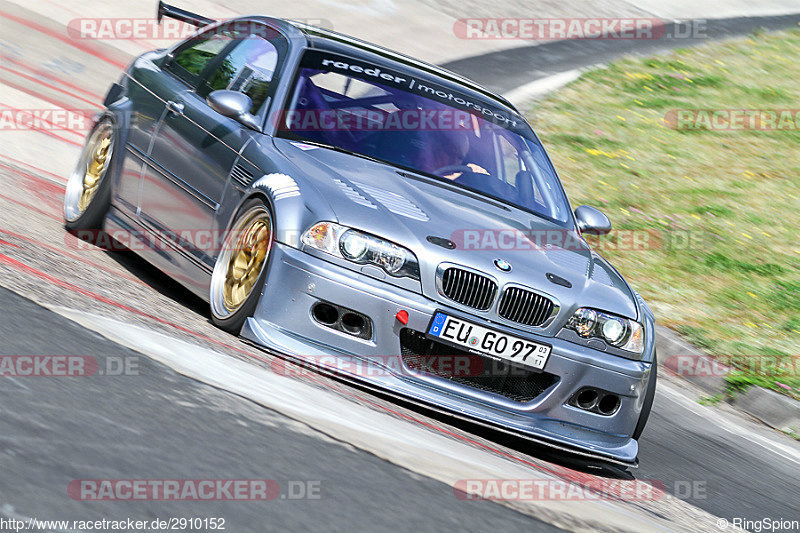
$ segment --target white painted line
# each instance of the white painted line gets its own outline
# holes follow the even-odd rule
[[[556,90],[579,78],[581,74],[589,69],[575,69],[545,77],[518,87],[505,93],[504,97],[517,107],[531,100]]]

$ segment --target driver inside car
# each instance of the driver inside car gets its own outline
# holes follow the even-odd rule
[[[470,131],[465,124],[461,123],[458,130],[442,132],[438,138],[437,152],[443,163],[439,166],[440,170],[447,172],[443,177],[450,180],[455,180],[462,176],[467,169],[474,173],[479,174],[489,175],[488,171],[480,165],[466,161],[470,148]],[[477,129],[477,124],[473,116],[474,125]]]

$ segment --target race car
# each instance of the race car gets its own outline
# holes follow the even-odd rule
[[[612,225],[606,216],[590,205],[572,209],[556,170],[530,124],[509,101],[447,70],[335,32],[277,18],[254,16],[218,22],[159,2],[158,13],[199,27],[187,41],[138,56],[110,89],[66,189],[64,214],[66,230],[78,234],[103,230],[209,303],[211,320],[221,328],[292,360],[317,366],[387,393],[579,455],[626,465],[637,465],[638,443],[652,407],[656,383],[653,312],[622,276],[587,244],[584,234],[608,234]]]

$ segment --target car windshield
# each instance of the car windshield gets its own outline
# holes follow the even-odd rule
[[[473,96],[440,86],[423,78],[345,57],[312,50],[304,55],[288,107],[279,117],[278,136],[319,143],[430,176],[514,205],[565,226],[570,220],[568,203],[545,151],[525,122],[518,116]]]

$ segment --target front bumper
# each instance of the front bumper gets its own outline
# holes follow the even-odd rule
[[[254,315],[244,325],[241,335],[263,346],[303,361],[319,364],[321,357],[337,363],[329,366],[339,374],[457,415],[579,453],[626,464],[635,464],[639,445],[631,437],[640,415],[651,364],[628,360],[552,337],[542,337],[470,316],[416,293],[399,288],[356,271],[347,269],[285,245],[275,243],[269,263],[265,287]],[[557,381],[532,400],[522,402],[430,374],[408,371],[401,358],[400,332],[404,327],[423,333],[437,309],[507,333],[552,345],[552,351],[543,370],[558,377]],[[312,317],[311,309],[319,300],[354,310],[370,318],[373,324],[371,339],[361,339],[322,325]],[[618,395],[621,400],[619,409],[610,417],[582,410],[567,403],[578,390],[586,386],[592,386]],[[401,310],[408,312],[408,323],[404,326],[395,316]],[[365,368],[364,362],[370,363],[370,372],[353,371]],[[375,373],[376,366],[384,370]]]

